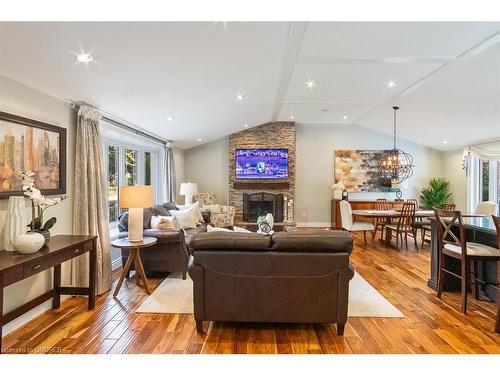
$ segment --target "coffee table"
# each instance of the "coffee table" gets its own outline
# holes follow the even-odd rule
[[[135,271],[137,285],[140,286],[140,281],[142,278],[143,286],[147,294],[151,294],[148,284],[147,279],[141,259],[140,254],[141,249],[142,249],[155,245],[158,239],[151,237],[144,237],[142,242],[130,242],[127,237],[115,240],[110,244],[114,247],[129,250],[129,255],[113,295],[115,298],[118,294],[123,282],[133,263]]]

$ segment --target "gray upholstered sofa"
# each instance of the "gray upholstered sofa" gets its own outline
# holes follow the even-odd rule
[[[144,209],[144,236],[154,237],[158,239],[157,244],[142,251],[141,252],[141,257],[146,273],[182,272],[184,279],[188,270],[189,255],[188,244],[192,236],[197,233],[206,232],[207,224],[202,224],[196,228],[183,230],[181,229],[151,229],[151,217],[155,215],[169,216],[168,210],[173,210],[177,208],[174,202],[170,202]],[[118,225],[119,233],[118,238],[128,237],[128,212],[119,217]],[[124,266],[130,252],[126,249],[121,249],[122,265]]]

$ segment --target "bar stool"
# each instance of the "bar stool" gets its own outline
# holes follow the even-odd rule
[[[421,237],[422,247],[427,237],[430,243],[431,237],[431,225],[428,223],[426,223],[421,226]],[[452,211],[456,210],[456,205],[453,203],[446,203],[442,205],[441,209],[447,211]]]
[[[500,250],[496,248],[486,245],[472,242],[466,242],[461,211],[451,211],[435,209],[437,221],[439,248],[439,265],[437,293],[437,297],[441,299],[444,281],[444,274],[447,273],[461,279],[461,312],[466,314],[467,306],[467,291],[471,283],[474,298],[478,299],[478,274],[477,261],[500,261]],[[446,257],[450,257],[459,260],[461,264],[461,275],[457,274],[445,268],[445,261]],[[456,224],[460,230],[458,236],[452,232],[452,228]],[[443,218],[450,218],[446,223]],[[472,275],[472,283],[470,278]]]
[[[495,330],[496,333],[500,333],[500,287],[499,287],[497,295],[497,312]],[[492,215],[492,218],[496,228],[497,238],[497,245],[500,250],[500,217]],[[497,267],[497,281],[500,282],[500,264],[498,264]]]

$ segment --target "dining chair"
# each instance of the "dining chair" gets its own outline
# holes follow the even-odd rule
[[[352,210],[350,203],[343,199],[340,203],[340,210],[341,216],[342,228],[350,232],[363,231],[364,240],[366,244],[366,232],[368,231],[372,232],[372,243],[373,243],[375,231],[375,227],[373,223],[362,221],[353,221]]]
[[[373,235],[374,239],[379,228],[380,226],[381,230],[381,240],[383,237],[383,233],[385,226],[389,221],[387,219],[381,218],[376,218],[375,221],[375,230]],[[384,198],[380,198],[376,200],[376,204],[375,209],[378,211],[389,211],[389,205],[387,199]]]
[[[495,331],[496,333],[500,333],[500,288],[498,289],[497,298],[497,313],[496,318]],[[496,228],[497,240],[497,246],[500,250],[500,217],[492,215],[492,218]],[[497,267],[497,281],[500,282],[500,264],[498,264]]]
[[[420,209],[419,205],[419,201],[417,199],[413,199],[411,198],[406,200],[408,201],[406,202],[410,203],[414,203],[415,205],[415,209],[418,210]]]
[[[497,212],[497,204],[494,202],[489,201],[485,201],[483,202],[479,202],[476,207],[475,213],[478,214],[484,215],[489,217],[490,216],[495,215]]]
[[[421,233],[421,237],[422,247],[424,244],[426,239],[428,239],[430,243],[431,239],[431,231],[432,233],[431,225],[427,223],[425,223],[420,227]],[[448,211],[452,211],[456,210],[456,205],[453,203],[446,203],[442,205],[441,209],[444,210]]]
[[[445,274],[453,275],[461,280],[461,309],[462,313],[466,314],[467,306],[467,289],[471,287],[474,298],[478,299],[478,284],[483,282],[478,279],[478,261],[500,261],[500,250],[487,245],[466,241],[465,232],[461,211],[451,210],[434,209],[437,219],[438,237],[438,251],[439,263],[437,293],[437,297],[441,298],[444,282],[444,278]],[[461,265],[461,273],[457,274],[445,268],[446,262],[446,257],[450,257],[459,260]],[[454,226],[458,226],[458,232],[452,230]]]
[[[416,227],[414,226],[415,218],[415,213],[416,209],[414,203],[405,202],[403,206],[397,223],[386,224],[386,239],[388,235],[389,236],[394,237],[394,233],[395,231],[396,242],[396,246],[399,247],[399,238],[403,244],[403,239],[406,247],[408,249],[408,235],[413,236],[415,247],[418,252],[418,247],[416,239]]]

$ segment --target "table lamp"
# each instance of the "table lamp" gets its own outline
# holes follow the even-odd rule
[[[181,183],[180,187],[180,191],[179,194],[185,196],[185,204],[191,204],[192,202],[192,197],[197,194],[198,194],[198,184],[196,183],[186,182],[188,183]]]
[[[128,238],[129,242],[143,242],[143,208],[150,207],[153,203],[153,191],[151,186],[145,186],[137,185],[135,186],[126,186],[120,187],[119,202],[119,208],[128,208],[129,215],[128,220]]]

